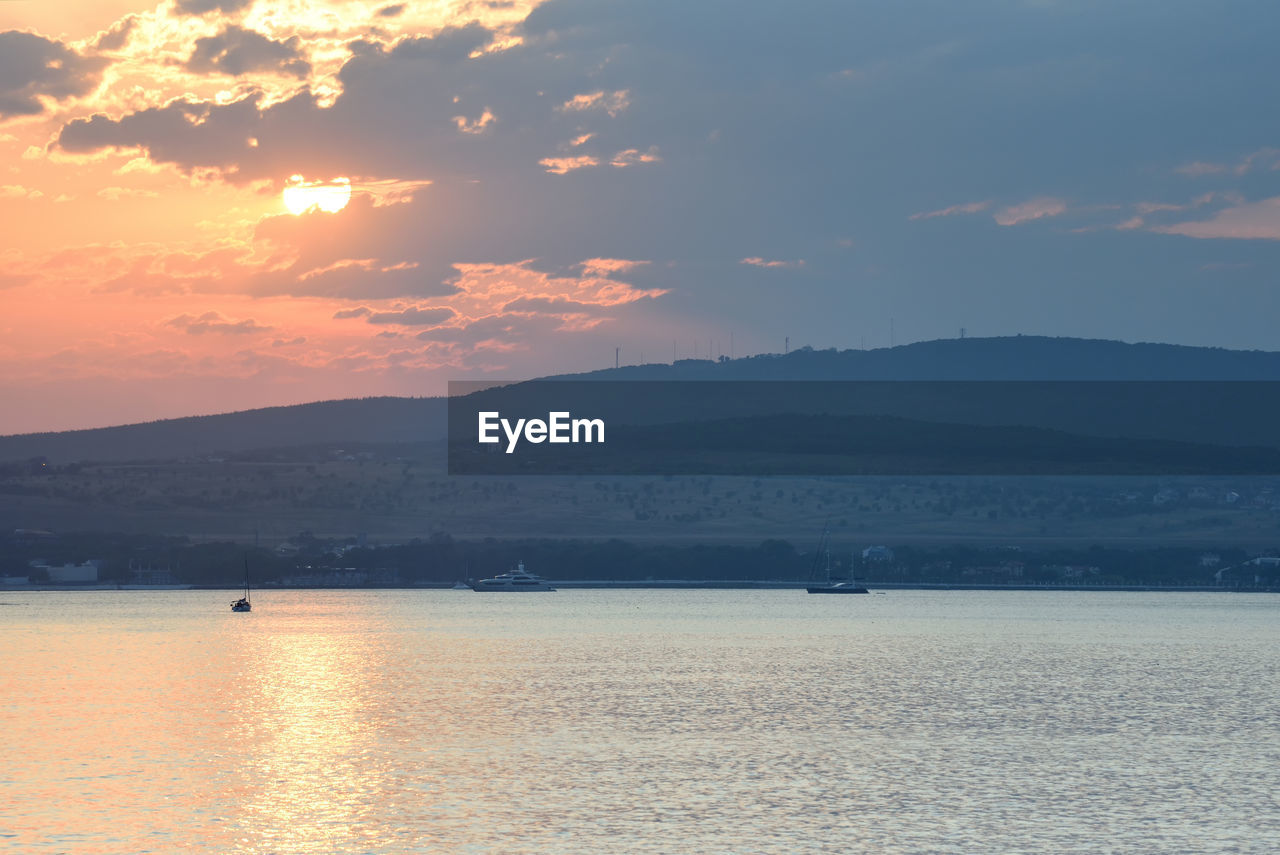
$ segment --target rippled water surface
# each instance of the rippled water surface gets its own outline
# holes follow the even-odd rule
[[[1220,594],[898,592],[862,597],[814,597],[791,591],[562,591],[552,594],[499,596],[456,591],[259,592],[251,614],[231,614],[226,592],[0,593],[0,850],[27,853],[923,853],[1272,853],[1280,851],[1280,683],[1277,679],[1278,597]]]

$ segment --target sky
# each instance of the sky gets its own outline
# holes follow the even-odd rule
[[[1056,335],[1277,350],[1280,217],[1279,6],[1265,2],[930,0],[819,2],[520,0],[408,2],[221,0],[0,0],[0,433],[58,430],[348,397],[443,394],[448,379],[517,378],[679,358],[778,352],[786,346],[869,348],[959,335]]]

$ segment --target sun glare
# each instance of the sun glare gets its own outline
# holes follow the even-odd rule
[[[291,214],[300,215],[314,208],[330,213],[337,212],[346,206],[351,196],[350,180],[346,178],[338,178],[328,181],[306,181],[302,175],[293,175],[289,179],[283,191],[283,203]]]

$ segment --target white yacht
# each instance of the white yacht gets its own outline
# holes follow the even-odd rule
[[[526,571],[523,562],[520,562],[515,570],[500,574],[494,577],[477,581],[472,586],[475,591],[513,592],[520,591],[553,591],[557,590],[540,577]]]

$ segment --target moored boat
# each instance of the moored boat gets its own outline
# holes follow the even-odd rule
[[[244,596],[237,600],[231,603],[231,610],[234,612],[247,612],[251,611],[250,593],[248,575],[247,556],[245,562]]]
[[[853,561],[851,560],[847,579],[837,579],[833,577],[829,544],[829,529],[824,527],[823,532],[810,575],[809,585],[805,588],[808,594],[870,594],[869,590],[855,580],[853,573]],[[819,581],[820,576],[819,565],[825,555],[825,582]]]
[[[519,562],[515,570],[500,574],[491,578],[479,580],[472,585],[474,591],[495,592],[542,591],[555,591],[556,589],[539,576],[526,571],[523,562]]]

